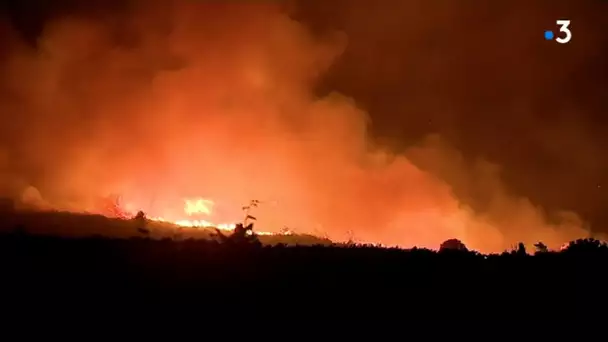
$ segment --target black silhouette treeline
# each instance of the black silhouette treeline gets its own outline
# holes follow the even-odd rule
[[[245,221],[237,225],[231,234],[216,230],[215,239],[201,240],[174,238],[154,239],[144,212],[140,212],[132,218],[140,237],[125,239],[113,239],[100,237],[68,238],[28,234],[27,227],[18,224],[10,233],[0,234],[0,295],[5,294],[7,302],[33,298],[60,301],[57,305],[105,305],[119,301],[132,302],[135,298],[147,303],[183,303],[189,306],[218,304],[223,307],[237,308],[242,312],[266,306],[290,310],[315,310],[320,314],[334,310],[352,312],[353,303],[375,306],[386,306],[388,311],[407,308],[408,312],[426,312],[450,314],[451,310],[463,310],[487,314],[491,312],[520,316],[534,314],[541,310],[543,315],[573,313],[582,308],[599,306],[608,285],[606,266],[608,262],[608,246],[603,242],[592,239],[576,240],[560,251],[551,251],[541,241],[535,245],[536,252],[530,255],[523,244],[501,254],[484,255],[470,250],[459,240],[451,239],[444,242],[438,251],[416,248],[408,250],[350,243],[321,246],[262,245],[254,231],[254,218],[248,211],[259,202],[245,208]]]

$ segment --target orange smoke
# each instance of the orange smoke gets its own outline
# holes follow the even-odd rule
[[[298,233],[326,234],[332,239],[343,240],[351,230],[358,241],[391,245],[436,247],[447,238],[460,238],[472,248],[484,251],[500,251],[518,241],[532,243],[541,240],[551,246],[587,234],[577,216],[570,213],[550,224],[542,211],[524,199],[511,196],[501,184],[499,175],[491,168],[473,169],[460,160],[457,153],[436,138],[399,155],[375,145],[368,135],[368,117],[353,100],[335,93],[319,98],[312,93],[316,82],[347,45],[346,37],[338,34],[319,39],[312,36],[303,25],[287,17],[276,4],[205,4],[194,1],[176,1],[154,6],[145,2],[123,18],[62,17],[47,25],[37,51],[19,45],[2,64],[1,85],[16,95],[0,104],[0,111],[17,113],[11,125],[2,127],[14,141],[5,143],[12,156],[4,165],[6,170],[24,170],[6,179],[5,189],[20,189],[22,183],[36,186],[44,200],[58,208],[80,211],[92,209],[96,198],[117,192],[133,210],[143,210],[149,216],[173,221],[192,220],[191,215],[202,214],[208,222],[238,222],[243,218],[242,206],[254,198],[262,201],[255,212],[260,230],[277,231],[286,226]],[[475,212],[452,194],[454,186],[485,194],[489,206],[482,212]]]

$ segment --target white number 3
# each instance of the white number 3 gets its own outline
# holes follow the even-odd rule
[[[556,42],[563,44],[567,43],[571,40],[572,36],[572,34],[569,28],[568,28],[570,24],[570,20],[558,20],[556,21],[557,25],[560,25],[560,32],[561,32],[565,33],[565,37],[558,37],[556,38]]]

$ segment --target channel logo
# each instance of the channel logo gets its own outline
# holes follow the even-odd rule
[[[570,20],[556,20],[556,24],[559,30],[557,36],[552,30],[548,30],[544,32],[544,36],[545,40],[554,40],[560,44],[565,44],[570,41],[572,37],[572,33],[569,28]]]

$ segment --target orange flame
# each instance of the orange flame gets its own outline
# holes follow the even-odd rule
[[[202,216],[211,216],[213,213],[213,208],[215,204],[213,200],[202,198],[195,198],[193,199],[184,199],[184,208],[183,210],[185,217],[177,219],[171,219],[161,216],[154,216],[148,217],[149,220],[166,223],[170,223],[181,227],[192,228],[206,227],[207,228],[216,228],[222,230],[232,230],[236,227],[236,223],[215,223],[199,217]],[[275,235],[275,233],[256,231],[256,234],[261,235]],[[288,235],[292,233],[290,232],[287,234],[282,235]]]
[[[195,200],[186,199],[185,202],[184,212],[189,216],[196,214],[202,214],[211,215],[212,209],[214,202],[210,200],[206,199],[199,198]]]

